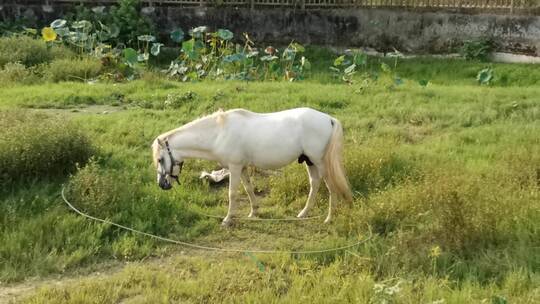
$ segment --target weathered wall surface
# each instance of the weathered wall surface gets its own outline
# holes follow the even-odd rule
[[[300,10],[272,8],[273,9],[223,8],[158,6],[151,15],[165,33],[177,26],[181,26],[184,30],[201,25],[207,25],[213,28],[228,28],[238,36],[247,31],[255,41],[279,44],[285,44],[293,40],[307,44],[327,45],[349,47],[370,47],[380,51],[390,51],[395,48],[403,52],[424,53],[442,53],[454,51],[465,40],[483,37],[490,37],[496,42],[498,51],[540,56],[540,16],[453,13],[449,12],[421,12],[402,9],[348,9]],[[33,14],[40,20],[49,22],[62,14],[68,8],[64,6],[55,7],[53,12],[43,12],[41,6],[11,8],[5,6],[1,15],[14,16],[7,10],[27,14]]]
[[[304,43],[352,47],[371,47],[381,51],[396,49],[404,52],[427,53],[449,52],[465,40],[483,37],[490,37],[497,43],[499,50],[540,56],[540,16],[473,15],[449,13],[417,12],[395,10],[373,9],[289,11],[280,9],[264,10],[197,8],[163,8],[157,12],[164,27],[171,28],[178,24],[183,28],[189,28],[195,25],[208,25],[212,27],[223,27],[233,30],[237,35],[247,30],[256,41],[263,41],[271,43],[289,43],[292,39]]]

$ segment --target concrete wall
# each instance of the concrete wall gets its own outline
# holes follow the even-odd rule
[[[370,47],[380,51],[390,51],[395,48],[403,52],[420,53],[445,53],[454,51],[464,40],[482,37],[490,37],[496,42],[498,51],[540,56],[540,16],[526,15],[471,14],[450,12],[423,12],[400,9],[348,9],[300,10],[272,8],[251,10],[247,8],[214,8],[198,7],[158,6],[151,15],[165,34],[178,25],[185,30],[200,25],[207,25],[213,28],[228,28],[238,36],[247,31],[256,42],[279,44],[286,44],[293,40],[306,44],[329,45],[340,47]],[[53,12],[43,12],[42,6],[4,7],[0,16],[13,16],[15,12],[33,15],[39,20],[49,22],[64,14],[70,7],[62,6],[55,7]]]
[[[370,47],[382,51],[390,51],[395,48],[403,52],[426,53],[443,53],[451,51],[465,40],[482,37],[491,37],[502,51],[540,56],[540,16],[516,16],[423,12],[416,12],[400,10],[376,9],[326,10],[294,11],[278,9],[257,10],[241,9],[189,8],[162,8],[155,13],[162,17],[158,18],[164,28],[173,28],[176,24],[185,29],[197,25],[208,25],[215,28],[224,27],[238,34],[248,31],[255,40],[283,44],[294,40],[304,43],[350,47]]]

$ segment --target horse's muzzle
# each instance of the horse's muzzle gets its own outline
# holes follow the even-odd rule
[[[169,182],[167,178],[162,178],[161,180],[160,178],[159,184],[160,188],[164,190],[170,190],[172,188],[172,184]]]

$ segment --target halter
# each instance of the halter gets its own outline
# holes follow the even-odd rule
[[[168,154],[170,158],[170,165],[169,176],[176,180],[178,184],[180,184],[178,175],[173,175],[174,170],[174,166],[177,165],[179,166],[179,173],[180,175],[183,166],[183,162],[176,162],[173,156],[169,145],[168,140],[165,140],[165,144]]]

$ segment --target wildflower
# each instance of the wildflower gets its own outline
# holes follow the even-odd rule
[[[375,283],[377,284],[374,284],[373,288],[375,292],[376,293],[380,293],[384,290],[386,286],[383,284]]]
[[[42,29],[42,36],[44,40],[48,42],[50,41],[54,41],[57,37],[57,35],[53,28],[49,27],[46,27]]]
[[[400,292],[401,290],[402,289],[398,286],[403,282],[399,281],[397,284],[391,287],[386,288],[385,293],[390,296],[392,296]]]
[[[433,258],[436,258],[440,256],[442,252],[440,247],[437,245],[431,248],[429,256]]]

